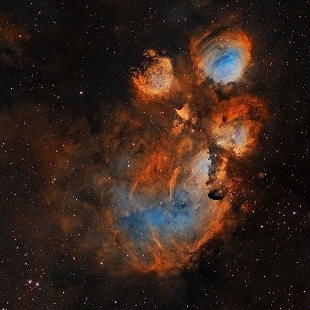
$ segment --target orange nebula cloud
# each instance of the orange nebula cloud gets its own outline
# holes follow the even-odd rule
[[[9,45],[13,45],[20,42],[28,40],[30,37],[26,30],[23,28],[16,25],[10,20],[5,13],[1,12],[0,13],[0,41],[4,42]]]
[[[112,201],[114,208],[106,208],[105,218],[109,218],[110,228],[116,238],[104,244],[98,252],[100,261],[109,261],[108,265],[113,267],[114,272],[132,272],[136,271],[147,273],[154,271],[159,274],[176,271],[183,266],[190,263],[192,256],[199,248],[203,244],[222,231],[225,224],[224,218],[230,208],[230,202],[225,200],[221,201],[213,201],[207,198],[208,191],[214,187],[221,186],[230,187],[231,180],[227,180],[226,171],[227,161],[226,157],[220,158],[215,171],[211,172],[212,161],[205,145],[206,139],[203,131],[192,131],[193,124],[188,122],[183,125],[180,135],[174,135],[175,124],[171,122],[166,134],[162,133],[154,142],[150,135],[141,140],[143,144],[143,154],[134,156],[135,151],[129,145],[125,148],[131,163],[122,170],[118,170],[117,177],[109,186],[114,187],[116,196]],[[176,208],[176,199],[180,199],[184,206],[180,206],[170,219],[170,214]],[[132,137],[139,136],[141,128],[130,129]],[[115,265],[112,261],[113,256],[122,260]],[[181,189],[185,194],[180,198],[176,198]],[[113,151],[114,157],[119,153],[117,149]],[[141,142],[134,142],[134,147]],[[120,219],[124,221],[130,224],[123,224]],[[115,244],[120,250],[115,249]],[[188,106],[185,110],[190,111]],[[185,195],[190,195],[190,199]]]
[[[109,171],[109,182],[103,182],[99,187],[99,191],[109,192],[110,197],[105,199],[114,207],[106,208],[104,217],[109,219],[110,231],[115,237],[104,243],[98,253],[100,260],[109,261],[108,265],[116,272],[137,272],[148,273],[154,271],[159,274],[175,271],[192,262],[194,254],[204,244],[216,235],[224,232],[227,225],[235,225],[228,218],[234,200],[233,193],[242,186],[241,179],[227,173],[231,168],[230,156],[241,156],[254,150],[257,142],[257,136],[267,115],[265,104],[262,100],[246,95],[219,102],[212,90],[206,91],[200,81],[189,79],[201,64],[196,53],[201,44],[201,36],[195,49],[192,41],[192,57],[194,64],[194,70],[186,66],[177,69],[183,74],[174,76],[171,61],[165,57],[159,57],[153,50],[147,51],[152,60],[145,68],[144,72],[138,71],[132,79],[138,99],[142,102],[161,102],[160,108],[157,104],[142,106],[129,113],[119,108],[116,112],[113,124],[107,126],[115,131],[105,138],[108,158],[114,162],[115,172]],[[241,65],[250,63],[251,44],[247,36],[241,33],[224,32],[221,37],[210,39],[211,43],[223,40],[230,42],[242,51]],[[179,93],[182,84],[183,102],[176,108],[171,105],[171,98]],[[209,148],[216,144],[219,148],[217,153],[210,153]],[[126,143],[120,137],[126,133],[130,140]],[[211,103],[212,109],[207,106],[205,102]],[[118,257],[117,263],[113,263],[113,258]],[[137,107],[135,99],[132,106]]]
[[[161,57],[153,50],[149,50],[144,54],[148,59],[148,64],[145,64],[143,69],[141,70],[138,69],[133,78],[133,83],[136,88],[138,98],[149,99],[156,97],[164,96],[168,93],[171,88],[174,79],[172,63],[168,57]]]
[[[261,99],[248,97],[233,98],[228,101],[223,101],[217,111],[213,113],[212,119],[213,121],[212,131],[217,142],[217,144],[227,150],[230,150],[238,156],[242,155],[253,150],[257,141],[257,136],[267,115],[267,111],[265,106]]]

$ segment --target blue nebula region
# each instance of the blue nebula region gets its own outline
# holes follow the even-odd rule
[[[237,76],[239,75],[240,71],[241,64],[240,53],[238,50],[230,49],[229,50],[225,50],[217,55],[216,56],[213,62],[210,64],[212,77],[215,81],[221,81],[226,83],[227,82],[234,81]]]
[[[181,189],[177,189],[171,199],[168,198],[164,201],[159,201],[151,203],[141,203],[145,199],[137,200],[133,203],[124,200],[119,202],[119,206],[123,210],[127,210],[124,215],[120,215],[118,218],[118,225],[129,239],[133,240],[139,246],[143,246],[143,244],[151,244],[155,233],[157,238],[162,242],[168,244],[175,238],[180,238],[184,240],[192,236],[191,232],[195,232],[195,224],[198,217],[198,212],[195,210],[193,201],[188,191]],[[134,204],[140,205],[140,208],[134,208]]]
[[[207,59],[205,66],[204,70],[206,75],[207,75],[217,83],[221,83],[226,84],[230,82],[236,81],[241,74],[243,69],[243,65],[242,54],[240,50],[236,48],[226,47],[227,48],[218,49],[216,48],[211,50],[207,49],[204,53]]]

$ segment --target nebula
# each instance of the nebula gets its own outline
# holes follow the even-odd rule
[[[171,159],[166,158],[163,151],[159,151],[154,162],[148,163],[146,168],[142,167],[142,171],[138,171],[138,180],[134,183],[127,179],[117,183],[117,188],[113,195],[113,200],[115,207],[113,211],[114,229],[120,232],[125,248],[132,243],[131,249],[126,252],[129,263],[135,262],[138,269],[145,270],[154,270],[158,272],[162,272],[182,265],[192,251],[197,248],[206,234],[205,227],[210,225],[214,219],[219,220],[217,213],[225,207],[225,202],[222,207],[207,197],[206,191],[213,186],[216,178],[215,168],[210,155],[206,149],[195,155],[194,149],[190,152],[193,157],[187,164],[182,158],[174,159],[170,149],[167,153]]]
[[[171,62],[169,58],[165,57],[161,57],[153,50],[149,50],[144,53],[146,60],[141,69],[137,69],[134,75],[133,82],[136,87],[136,91],[141,93],[144,98],[156,96],[162,96],[169,92],[173,81],[173,70]]]
[[[22,48],[22,43],[27,42],[30,38],[30,36],[24,28],[16,25],[7,15],[0,11],[0,30],[1,28],[0,37],[0,44],[1,54],[0,58],[4,63],[10,67],[13,66],[21,65],[22,61],[19,59],[21,54]]]
[[[218,31],[209,32],[198,37],[193,40],[192,43],[193,58],[199,71],[201,82],[207,79],[211,79],[215,83],[226,84],[239,81],[242,77],[251,60],[251,43],[248,37],[240,31],[233,31],[228,29],[223,31]]]
[[[232,152],[236,155],[244,155],[245,153],[249,153],[255,150],[255,146],[257,142],[257,135],[260,130],[262,121],[267,118],[267,112],[264,103],[258,98],[253,98],[249,97],[233,98],[228,101],[224,101],[221,107],[213,116],[213,126],[212,130],[216,139],[216,143],[223,148]]]
[[[153,60],[142,64],[144,71],[136,68],[132,79],[133,91],[132,108],[131,112],[119,110],[115,112],[113,122],[106,127],[115,129],[105,140],[106,156],[110,166],[104,173],[108,178],[100,186],[99,190],[103,193],[102,204],[108,204],[104,215],[115,238],[105,242],[98,254],[101,259],[112,261],[112,257],[119,257],[112,270],[120,272],[131,270],[145,273],[153,271],[162,274],[172,270],[177,270],[189,264],[200,247],[218,234],[222,232],[231,213],[231,208],[236,202],[234,193],[244,186],[236,173],[232,171],[232,159],[241,158],[255,151],[259,132],[267,116],[265,104],[261,99],[245,94],[222,101],[218,99],[213,90],[206,87],[194,78],[189,82],[187,77],[197,77],[196,63],[182,67],[173,68],[171,59],[167,56],[159,56],[154,50],[148,50],[145,54]],[[246,35],[232,34],[232,41],[240,57],[230,62],[229,66],[237,64],[238,68],[230,68],[240,75],[248,60],[246,54],[250,51],[241,49],[250,46]],[[226,62],[225,51],[224,56],[215,62],[211,66],[223,65],[222,61]],[[208,44],[204,38],[203,46],[214,46],[214,38]],[[173,103],[176,98],[182,103],[177,105]],[[225,74],[225,79],[220,80],[230,79],[231,75]],[[176,74],[187,70],[188,74]],[[221,70],[215,69],[214,73],[219,74]],[[229,58],[236,54],[228,52]],[[197,51],[201,53],[201,43]]]
[[[307,1],[218,1],[200,0],[178,1],[122,1],[2,1],[0,14],[1,107],[0,111],[1,213],[1,309],[270,309],[305,309],[310,306],[309,257],[310,202],[308,195],[310,106],[306,99],[309,92],[308,64],[309,40]]]
[[[153,49],[147,49],[144,55],[146,59],[139,68],[131,68],[130,99],[127,103],[120,102],[114,105],[102,123],[102,128],[98,134],[88,137],[86,120],[76,121],[66,127],[61,126],[59,145],[51,147],[50,156],[57,154],[51,160],[44,151],[45,147],[36,148],[46,173],[47,184],[43,194],[45,203],[59,223],[59,227],[69,239],[72,234],[78,236],[77,247],[95,254],[101,267],[112,273],[155,273],[161,275],[171,272],[178,272],[195,261],[195,253],[213,238],[225,232],[227,225],[232,228],[237,221],[232,212],[233,207],[246,212],[247,199],[240,198],[247,187],[240,175],[240,169],[235,166],[250,154],[256,154],[259,133],[267,117],[266,102],[241,91],[234,96],[228,94],[225,100],[220,98],[214,89],[201,81],[209,75],[211,85],[219,81],[225,92],[225,81],[238,81],[249,62],[251,44],[247,36],[241,33],[224,32],[220,35],[198,36],[192,38],[189,48],[191,56],[181,61],[182,55],[161,55]],[[219,53],[218,42],[225,39],[225,48],[231,45],[234,50]],[[221,69],[229,65],[230,74]]]

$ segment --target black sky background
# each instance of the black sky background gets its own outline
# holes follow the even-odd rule
[[[11,42],[0,35],[1,62],[0,85],[2,150],[1,155],[0,262],[0,309],[154,309],[310,309],[310,200],[309,196],[310,176],[309,150],[310,146],[309,57],[309,1],[207,1],[200,0],[176,1],[102,1],[97,3],[88,1],[15,1],[1,1],[1,16],[4,21],[26,31],[30,38],[21,42]],[[254,77],[248,87],[251,94],[262,97],[267,103],[270,116],[260,138],[260,145],[255,159],[249,157],[247,181],[257,190],[253,191],[254,212],[246,216],[229,238],[218,237],[203,246],[191,268],[184,268],[180,274],[159,277],[155,274],[114,276],[101,269],[92,252],[82,251],[76,246],[77,241],[63,235],[42,197],[46,181],[41,172],[40,160],[36,156],[35,140],[51,138],[55,133],[55,141],[67,133],[66,124],[73,129],[72,140],[95,139],[116,106],[126,106],[130,101],[129,81],[131,68],[140,66],[144,50],[151,47],[171,57],[178,55],[188,56],[188,41],[195,30],[211,25],[227,26],[231,21],[250,35],[253,42]],[[83,199],[95,205],[99,204],[96,194],[88,192]],[[25,120],[30,124],[24,133],[20,127]],[[266,174],[261,180],[256,177],[259,171]],[[24,137],[30,139],[31,150],[26,144]]]

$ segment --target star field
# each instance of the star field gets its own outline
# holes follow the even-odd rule
[[[0,214],[0,309],[308,309],[310,305],[309,264],[310,252],[309,147],[309,1],[294,2],[226,0],[143,1],[107,1],[101,3],[65,1],[43,2],[4,1],[0,11],[0,104],[0,159],[1,163]],[[226,39],[224,46],[219,46],[220,39]]]

